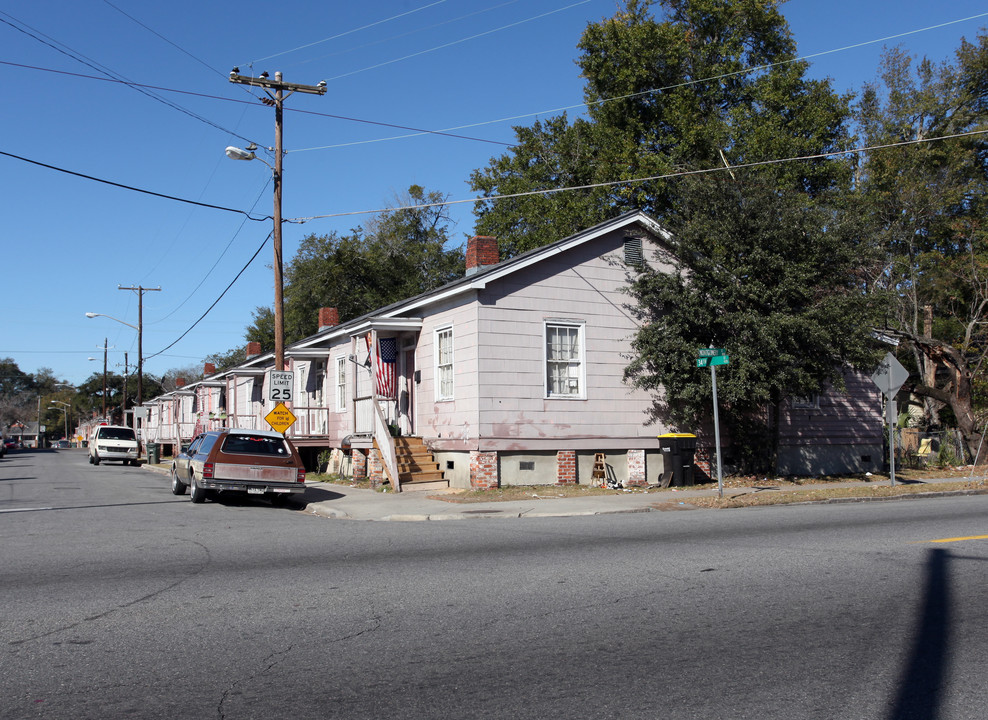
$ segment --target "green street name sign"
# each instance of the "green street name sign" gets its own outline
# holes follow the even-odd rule
[[[696,367],[705,367],[723,365],[729,365],[729,356],[725,355],[717,355],[719,356],[705,357],[696,358]]]
[[[706,358],[726,355],[726,350],[722,348],[706,348],[699,350],[698,354],[700,358]]]

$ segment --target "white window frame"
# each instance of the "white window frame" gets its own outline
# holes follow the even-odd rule
[[[324,399],[324,391],[326,375],[326,370],[324,361],[320,360],[314,360],[310,362],[309,369],[310,375],[314,370],[317,374],[318,383],[312,395],[313,399],[313,406],[318,407],[322,407]],[[308,381],[305,385],[308,386]]]
[[[336,412],[341,413],[346,411],[346,392],[347,386],[346,377],[347,359],[346,355],[336,356],[334,366],[335,370],[334,381],[336,398],[335,401],[335,408]]]
[[[792,396],[791,401],[792,408],[798,410],[814,410],[820,408],[820,398],[819,394],[814,394],[809,396]]]
[[[455,400],[455,337],[452,326],[448,325],[434,329],[434,362],[435,396],[436,402],[446,402]],[[448,336],[449,347],[448,352],[448,362],[442,362],[447,358],[442,357],[441,345],[443,336]],[[444,387],[448,382],[448,392],[444,392]]]
[[[543,350],[543,391],[545,399],[578,400],[583,400],[587,399],[586,388],[586,343],[585,322],[580,320],[546,318],[543,322],[542,346]],[[578,356],[575,361],[575,378],[571,369],[569,377],[574,378],[578,384],[578,393],[553,394],[550,389],[550,379],[549,336],[550,328],[563,328],[576,330],[577,336]]]

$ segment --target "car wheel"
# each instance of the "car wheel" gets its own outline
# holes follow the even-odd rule
[[[101,462],[99,457],[97,455],[91,457],[91,463],[98,466]]]
[[[196,481],[194,473],[190,477],[191,482],[190,489],[190,498],[193,503],[199,504],[204,502],[206,498],[206,490],[200,487]]]
[[[185,495],[187,488],[186,484],[179,480],[176,469],[173,465],[171,472],[171,482],[172,480],[171,490],[174,495]]]

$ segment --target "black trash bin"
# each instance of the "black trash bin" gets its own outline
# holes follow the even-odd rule
[[[668,433],[658,436],[663,459],[663,474],[661,480],[661,487],[678,486],[694,486],[694,457],[696,446],[696,435],[687,433]]]
[[[160,446],[158,443],[150,442],[147,445],[147,455],[149,464],[158,464],[160,461]]]

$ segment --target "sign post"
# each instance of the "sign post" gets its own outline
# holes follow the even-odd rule
[[[886,412],[889,430],[889,440],[890,482],[891,486],[895,486],[895,462],[894,458],[895,442],[896,405],[894,399],[895,395],[909,376],[908,372],[895,357],[892,353],[888,352],[876,370],[871,377],[873,381],[886,397]]]
[[[722,465],[721,458],[721,448],[719,426],[719,413],[717,393],[716,366],[729,364],[729,357],[723,348],[707,348],[699,350],[696,362],[696,367],[709,367],[711,372],[715,439],[716,462],[719,497],[723,497]]]

